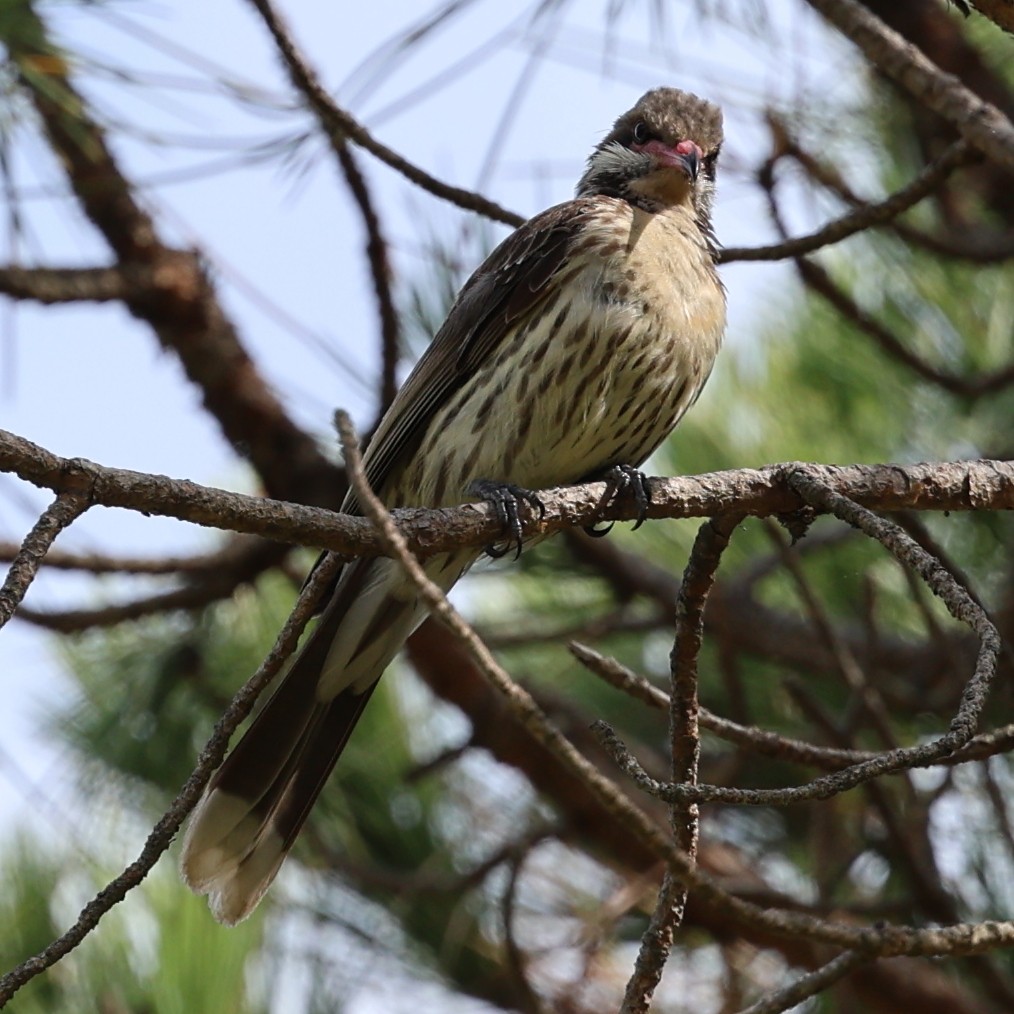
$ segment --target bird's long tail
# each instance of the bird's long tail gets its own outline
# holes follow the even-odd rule
[[[279,686],[213,778],[190,823],[184,839],[181,861],[182,877],[195,892],[208,895],[211,910],[218,921],[232,925],[248,916],[273,880],[360,717],[380,675],[427,612],[396,562],[379,559],[351,563],[343,572],[327,608]],[[472,561],[472,554],[431,558],[424,566],[431,578],[448,590]]]

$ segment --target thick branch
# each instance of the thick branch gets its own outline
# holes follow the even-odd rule
[[[97,465],[84,459],[64,459],[10,432],[0,430],[0,471],[11,472],[34,485],[56,491],[86,492],[91,503],[130,509],[189,522],[357,556],[384,555],[384,545],[367,519],[201,486],[193,482]],[[806,466],[807,474],[865,507],[885,511],[908,509],[953,511],[1014,509],[1014,461],[975,461],[901,465]],[[652,518],[709,517],[730,512],[758,516],[792,513],[803,505],[785,477],[797,466],[789,464],[718,472],[697,476],[651,479],[652,499],[647,515]],[[501,531],[494,510],[486,503],[439,509],[410,508],[392,512],[413,551],[424,555],[464,546],[489,544]],[[636,502],[608,502],[610,487],[603,481],[540,492],[547,513],[543,519],[527,518],[525,525],[526,536],[540,536],[601,521],[635,519],[640,511]]]

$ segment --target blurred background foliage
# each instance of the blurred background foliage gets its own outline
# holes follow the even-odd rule
[[[149,1012],[615,1010],[657,890],[659,872],[617,852],[594,828],[575,826],[569,800],[538,790],[510,747],[432,691],[427,671],[457,664],[418,648],[384,680],[294,854],[257,915],[237,930],[218,928],[165,863],[72,956],[18,994],[17,1014]],[[822,518],[796,548],[776,524],[751,519],[734,535],[711,605],[701,667],[703,704],[720,715],[825,745],[879,749],[939,734],[953,711],[974,655],[967,634],[879,547]],[[52,713],[47,732],[71,751],[84,810],[71,837],[8,835],[2,844],[1,947],[5,968],[44,947],[111,873],[181,785],[226,701],[266,654],[310,558],[296,556],[201,611],[164,613],[57,638],[76,694]],[[817,293],[773,268],[757,289],[751,341],[731,344],[701,401],[650,465],[652,474],[694,473],[791,460],[848,463],[1012,456],[1014,382],[984,393],[955,392],[915,372]],[[830,801],[781,810],[704,806],[701,864],[747,896],[853,918],[921,923],[1011,917],[1014,874],[1010,762],[1004,755],[979,764],[910,773]],[[575,534],[527,551],[516,566],[481,565],[456,596],[505,663],[567,731],[609,769],[585,730],[604,716],[653,774],[666,773],[666,718],[603,684],[578,664],[566,646],[577,639],[667,687],[673,596],[698,524],[681,521],[619,527],[600,545]],[[1011,256],[989,263],[941,253],[879,228],[814,256],[839,289],[931,368],[964,378],[1009,366],[1014,322]],[[863,193],[890,192],[912,177],[948,137],[944,128],[848,53],[858,87],[838,104],[826,97],[794,129],[820,164],[847,179],[858,165]],[[751,938],[692,907],[653,1010],[732,1012],[814,957]],[[1014,967],[1007,953],[900,975],[912,993],[891,994],[883,979],[849,980],[804,1007],[809,1011],[894,1011],[942,997],[962,1012],[1014,1010]],[[973,514],[898,519],[978,595],[1008,635],[1014,624],[1014,525],[1008,515]],[[414,356],[441,319],[458,285],[495,238],[481,225],[456,244],[423,222],[418,266],[396,277],[407,347]],[[984,168],[959,172],[904,222],[938,238],[1014,244],[1014,212]],[[1014,107],[1012,44],[986,20],[910,0],[897,6],[954,35],[953,53],[975,54],[998,92]],[[755,787],[795,784],[815,772],[757,756],[705,735],[701,781]],[[832,217],[846,205],[789,158],[776,164],[776,200],[790,184],[789,216]],[[699,3],[695,15],[712,33],[772,31],[763,4]],[[667,46],[667,4],[630,2],[605,5],[596,42],[607,55],[632,8],[643,8]],[[559,30],[570,4],[547,1],[530,14],[533,54]],[[6,146],[31,120],[8,75]],[[430,34],[393,28],[386,60],[428,44]],[[1009,662],[987,721],[1003,725],[1011,706]],[[743,188],[760,186],[736,148],[732,171]],[[854,659],[865,684],[851,683],[841,658]],[[769,150],[763,140],[749,152],[759,165]],[[638,588],[638,565],[656,577]]]

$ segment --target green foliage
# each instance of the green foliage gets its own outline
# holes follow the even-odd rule
[[[20,1014],[106,1014],[111,1011],[142,1011],[148,1014],[185,1014],[204,1010],[233,1014],[260,1014],[267,1008],[252,996],[247,981],[251,960],[263,943],[263,915],[256,916],[228,935],[209,921],[203,902],[181,891],[173,870],[165,865],[153,873],[135,893],[132,905],[115,909],[103,919],[101,932],[91,934],[60,966],[60,974],[36,978],[19,992],[13,1008]],[[43,846],[33,837],[23,836],[3,842],[5,890],[0,893],[0,918],[6,930],[0,936],[0,958],[5,969],[40,951],[59,935],[81,907],[116,871],[104,863],[89,861],[73,843]]]
[[[231,600],[195,616],[159,614],[128,625],[93,630],[60,644],[80,692],[80,700],[53,718],[54,731],[86,757],[99,762],[98,777],[108,767],[140,783],[151,783],[163,793],[177,791],[192,769],[193,758],[210,734],[215,716],[266,655],[292,601],[292,584],[281,575],[268,575],[255,589],[241,588]]]

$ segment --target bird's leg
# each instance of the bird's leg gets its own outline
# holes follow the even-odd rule
[[[515,546],[515,560],[520,556],[523,537],[523,528],[520,515],[520,502],[524,502],[534,511],[538,512],[540,520],[545,516],[545,507],[541,500],[533,491],[513,484],[483,479],[474,481],[468,488],[468,492],[473,493],[493,506],[498,520],[502,526],[506,540],[502,549],[493,544],[485,547],[486,554],[495,559],[503,557]]]
[[[647,513],[652,497],[647,476],[636,467],[624,464],[618,464],[607,469],[603,476],[608,486],[607,500],[612,501],[627,493],[632,494],[638,509],[633,531],[639,528],[647,518]],[[588,535],[598,538],[607,535],[613,527],[611,523],[601,528],[591,525],[584,529]]]

